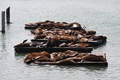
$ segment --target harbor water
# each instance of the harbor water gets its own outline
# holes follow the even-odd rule
[[[5,11],[7,7],[9,7],[10,5],[11,11],[11,20],[12,24],[8,25],[6,23],[6,31],[7,32],[3,33],[0,32],[0,80],[120,80],[120,28],[120,1],[118,0],[0,0],[0,11]],[[15,53],[14,49],[14,45],[15,45],[22,42],[23,40],[28,39],[29,41],[35,36],[30,33],[30,30],[26,30],[24,29],[25,25],[23,24],[33,22],[44,21],[46,20],[52,20],[56,22],[64,22],[62,21],[69,22],[79,22],[81,25],[86,27],[86,30],[93,30],[97,31],[97,35],[102,35],[107,36],[107,43],[96,48],[94,48],[93,52],[102,52],[106,53],[107,61],[108,61],[108,65],[107,67],[97,66],[68,66],[48,65],[27,65],[23,63],[23,59],[24,55],[22,54]],[[0,29],[1,31],[1,26]],[[0,18],[1,19],[1,15]],[[1,20],[0,21],[1,24]]]

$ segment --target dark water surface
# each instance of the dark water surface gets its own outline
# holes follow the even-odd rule
[[[0,0],[0,11],[5,10],[9,5],[11,8],[11,20],[12,24],[8,25],[6,25],[6,33],[4,34],[0,33],[0,80],[120,80],[120,28],[120,1],[118,0]],[[95,30],[97,31],[97,35],[104,35],[108,37],[107,43],[93,50],[95,51],[92,52],[104,52],[107,54],[108,64],[109,62],[108,67],[104,67],[96,66],[98,67],[92,66],[60,66],[50,65],[30,66],[23,63],[23,56],[21,55],[15,55],[14,49],[13,46],[21,42],[25,39],[29,39],[33,38],[33,35],[31,35],[29,30],[25,30],[24,28],[24,24],[27,23],[31,22],[44,21],[49,19],[50,20],[58,21],[63,22],[61,21],[72,22],[78,22],[82,24],[82,26],[86,26],[87,31],[88,30]],[[0,18],[1,20],[1,15]]]

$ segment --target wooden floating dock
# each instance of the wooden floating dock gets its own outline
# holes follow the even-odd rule
[[[93,54],[97,56],[95,57],[100,56],[101,56],[106,60],[103,60],[103,61],[98,58],[98,60],[93,60],[95,59],[91,60],[82,60],[84,61],[79,60],[76,62],[66,61],[64,62],[59,61],[59,60],[54,62],[48,61],[41,61],[37,60],[32,63],[32,64],[43,65],[60,65],[67,66],[65,65],[70,66],[106,66],[107,68],[108,64],[106,57],[106,53],[86,53],[89,54]],[[78,53],[81,54],[83,53]],[[67,60],[67,58],[65,59]],[[40,54],[40,53],[39,52],[39,54]],[[61,52],[61,54],[62,54],[62,53]],[[74,57],[75,57],[75,56],[74,55]],[[64,60],[64,59],[63,58],[63,60]]]
[[[108,66],[108,62],[106,61],[98,61],[100,62],[92,61],[87,61],[85,62],[70,63],[63,63],[49,62],[38,62],[34,64],[43,65],[64,65],[77,66]]]
[[[99,45],[107,41],[101,40],[97,40],[91,41],[89,40],[85,42],[77,41],[75,42],[78,43],[87,43],[92,45],[95,46]],[[31,39],[32,42],[47,42],[47,39]],[[61,43],[65,42],[66,43],[72,42],[73,41],[63,40],[58,41]]]
[[[70,50],[82,52],[90,52],[94,49],[91,47],[87,47],[83,48],[77,47],[56,47],[48,48],[40,47],[42,48],[38,47],[16,47],[14,48],[16,52],[24,53],[29,52],[38,52],[42,51],[55,52],[62,52],[68,50]]]
[[[87,42],[85,39],[84,41],[82,40],[75,41],[75,40],[73,41],[69,39],[70,40],[65,40],[59,39],[58,43],[60,43],[58,44],[64,43],[66,44],[71,42],[76,43],[83,43],[92,44],[89,46],[93,46],[91,47],[59,47],[43,46],[30,46],[32,45],[28,46],[18,46],[14,47],[15,51],[15,52],[20,53],[29,53],[36,52],[47,51],[48,53],[50,52],[52,54],[51,52],[63,52],[68,50],[77,51],[81,53],[85,53],[90,54],[88,53],[92,51],[94,46],[98,46],[106,42],[107,37],[105,36],[98,36],[94,37],[92,36],[96,34],[96,31],[94,34],[90,35],[88,35],[86,30],[84,29],[86,28],[82,28],[80,24],[75,22],[76,23],[62,23],[46,20],[48,21],[42,22],[33,23],[25,24],[25,29],[35,29],[40,28],[49,30],[49,29],[53,28],[57,28],[67,30],[82,30],[86,31],[86,36],[83,37],[87,38]],[[106,53],[102,54],[102,58],[103,56],[105,60],[99,60],[98,56],[97,59],[95,59],[92,57],[91,61],[90,59],[79,60],[74,62],[75,61],[69,61],[71,62],[67,61],[63,62],[55,61],[50,60],[49,63],[47,60],[43,61],[39,59],[37,61],[37,57],[40,57],[38,56],[34,59],[36,59],[33,63],[33,64],[44,65],[66,65],[81,66],[87,65],[88,67],[89,65],[96,66],[108,66],[108,63],[106,58],[106,54],[104,54]],[[31,39],[31,42],[37,42],[35,43],[40,42],[46,42],[44,43],[48,42],[48,39],[42,39],[44,38],[40,39],[35,38],[37,39]],[[77,27],[74,27],[74,25],[77,25]]]

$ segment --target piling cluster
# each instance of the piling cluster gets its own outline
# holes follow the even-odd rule
[[[32,34],[36,36],[32,39],[31,38],[31,42],[27,42],[27,40],[25,40],[21,43],[14,46],[16,52],[28,52],[30,53],[25,56],[24,62],[28,64],[32,63],[41,64],[68,64],[66,63],[75,64],[82,64],[87,62],[88,60],[90,64],[91,63],[97,63],[101,62],[107,64],[105,54],[101,54],[91,53],[95,46],[98,46],[106,42],[107,37],[102,35],[96,35],[96,31],[92,30],[86,30],[84,26],[83,28],[80,23],[76,22],[71,23],[63,22],[58,22],[47,20],[47,21],[32,23],[25,24],[25,29],[30,29]]]
[[[1,32],[4,33],[5,33],[5,12],[6,14],[6,23],[8,24],[12,23],[10,21],[10,7],[9,7],[5,10],[7,11],[2,11],[1,14],[1,26],[2,26],[1,30],[2,28]]]

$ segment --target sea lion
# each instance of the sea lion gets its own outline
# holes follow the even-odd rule
[[[68,64],[69,63],[74,63],[88,61],[106,61],[106,59],[101,55],[97,56],[99,55],[92,54],[83,53],[79,54],[77,56],[71,57],[69,57],[58,61],[55,63],[60,63],[58,64],[64,63]]]
[[[76,22],[72,22],[74,23],[70,23],[69,26],[72,30],[81,30],[82,29],[81,24],[80,24]]]
[[[21,43],[14,46],[15,47],[30,47],[30,42],[25,42],[27,43],[23,42],[25,43]]]
[[[34,30],[31,30],[31,33],[34,34],[42,34],[43,32],[41,28],[38,28]]]
[[[50,58],[50,54],[48,52],[44,51],[42,52],[35,52],[26,54],[24,58],[24,63],[28,64],[33,63],[37,60],[38,61],[42,60],[47,61],[45,60],[50,60],[49,56]]]
[[[106,59],[101,55],[89,54],[88,54],[82,57],[83,62],[84,61],[106,61]]]
[[[96,33],[96,31],[90,30],[88,31],[86,31],[86,35],[95,35]]]
[[[107,37],[105,36],[99,35],[101,36],[93,36],[92,39],[95,40],[101,40],[106,41]]]
[[[41,34],[37,35],[33,38],[36,39],[41,39],[42,37],[42,39],[46,37],[46,35],[44,34]]]

